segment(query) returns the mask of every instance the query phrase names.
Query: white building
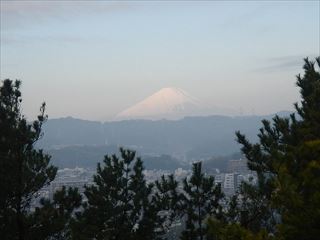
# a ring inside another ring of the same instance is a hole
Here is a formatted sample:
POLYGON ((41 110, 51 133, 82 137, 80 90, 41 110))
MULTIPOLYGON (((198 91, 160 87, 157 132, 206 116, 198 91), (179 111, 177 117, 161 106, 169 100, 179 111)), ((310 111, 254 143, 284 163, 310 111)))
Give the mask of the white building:
POLYGON ((236 173, 226 173, 225 175, 224 184, 223 186, 225 194, 230 195, 234 194, 238 186, 238 174, 236 173))

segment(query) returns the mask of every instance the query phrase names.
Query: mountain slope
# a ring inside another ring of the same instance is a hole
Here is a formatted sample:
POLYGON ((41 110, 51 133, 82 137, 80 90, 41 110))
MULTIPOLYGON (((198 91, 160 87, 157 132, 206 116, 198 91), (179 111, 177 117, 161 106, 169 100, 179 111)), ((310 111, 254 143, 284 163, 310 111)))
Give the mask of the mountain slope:
MULTIPOLYGON (((68 146, 77 146, 92 145, 99 146, 104 145, 125 146, 138 151, 142 154, 166 154, 189 158, 187 159, 206 157, 214 155, 224 155, 239 151, 239 146, 235 140, 235 131, 239 130, 248 136, 251 141, 256 140, 257 130, 261 125, 261 119, 271 119, 274 115, 262 116, 230 117, 222 116, 190 117, 175 121, 165 120, 154 121, 146 120, 133 120, 110 122, 103 123, 70 118, 48 120, 44 127, 44 137, 38 142, 39 147, 50 149, 62 148, 68 146)), ((282 114, 288 116, 289 113, 282 114)))
POLYGON ((153 94, 142 101, 127 109, 121 112, 116 116, 116 120, 141 119, 155 120, 166 119, 173 120, 180 119, 186 116, 202 115, 204 108, 200 101, 189 94, 185 91, 179 88, 167 87, 169 88, 164 88, 153 94))

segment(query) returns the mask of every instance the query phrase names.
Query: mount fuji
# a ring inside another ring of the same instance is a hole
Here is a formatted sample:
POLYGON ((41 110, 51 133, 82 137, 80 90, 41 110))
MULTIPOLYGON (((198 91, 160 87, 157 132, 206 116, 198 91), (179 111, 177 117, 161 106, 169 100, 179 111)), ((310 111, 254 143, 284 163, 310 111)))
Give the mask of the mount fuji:
POLYGON ((161 89, 143 100, 119 113, 114 120, 128 120, 135 119, 158 120, 164 119, 171 120, 176 120, 181 119, 188 116, 202 116, 214 114, 220 114, 219 109, 208 106, 204 104, 199 100, 180 88, 172 87, 167 87, 161 89))

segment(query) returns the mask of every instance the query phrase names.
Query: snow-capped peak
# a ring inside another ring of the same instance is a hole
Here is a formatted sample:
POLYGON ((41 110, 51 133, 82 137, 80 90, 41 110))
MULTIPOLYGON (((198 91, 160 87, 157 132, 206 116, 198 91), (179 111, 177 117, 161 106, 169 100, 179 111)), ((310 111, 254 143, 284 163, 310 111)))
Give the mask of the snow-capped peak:
POLYGON ((116 119, 120 120, 123 119, 149 119, 153 120, 164 119, 177 119, 182 118, 186 116, 196 115, 202 107, 199 100, 193 97, 185 91, 179 88, 173 87, 167 87, 160 90, 146 98, 140 102, 129 108, 123 111, 117 115, 116 119))

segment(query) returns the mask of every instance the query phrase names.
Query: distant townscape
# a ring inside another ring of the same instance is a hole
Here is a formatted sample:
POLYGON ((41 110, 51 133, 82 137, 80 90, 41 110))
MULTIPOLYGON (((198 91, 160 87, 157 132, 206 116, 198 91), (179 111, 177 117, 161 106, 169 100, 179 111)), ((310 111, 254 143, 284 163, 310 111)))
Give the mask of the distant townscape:
MULTIPOLYGON (((213 176, 216 184, 220 184, 224 193, 228 196, 231 196, 235 194, 243 181, 255 184, 257 180, 256 174, 248 169, 246 160, 242 159, 236 160, 227 160, 227 168, 225 172, 218 168, 205 168, 204 170, 206 174, 213 176)), ((54 181, 50 183, 50 185, 40 190, 38 196, 33 203, 33 207, 38 206, 39 202, 38 201, 43 197, 52 199, 55 192, 59 190, 64 186, 69 187, 78 188, 83 197, 83 201, 87 201, 84 194, 85 186, 93 185, 93 176, 95 173, 95 169, 75 167, 77 168, 67 168, 59 169, 56 177, 54 181)), ((179 181, 185 178, 190 178, 192 174, 191 165, 190 165, 189 169, 180 167, 174 170, 152 169, 147 169, 143 171, 147 182, 152 183, 164 176, 169 176, 171 173, 179 181)))

